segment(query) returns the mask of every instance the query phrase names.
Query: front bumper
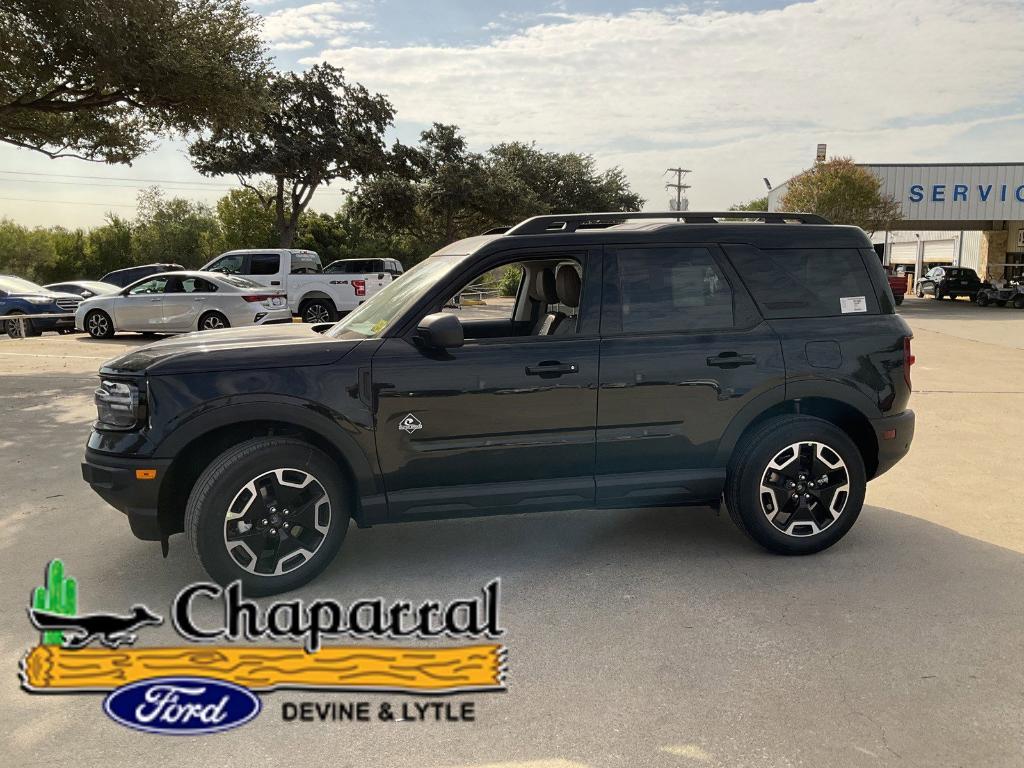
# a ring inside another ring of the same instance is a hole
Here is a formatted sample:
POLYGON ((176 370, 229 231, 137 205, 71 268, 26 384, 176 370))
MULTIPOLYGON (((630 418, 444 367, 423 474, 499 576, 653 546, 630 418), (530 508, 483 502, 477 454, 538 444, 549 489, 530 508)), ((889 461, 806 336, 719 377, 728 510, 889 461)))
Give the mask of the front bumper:
POLYGON ((877 477, 890 469, 909 452, 910 446, 914 436, 916 418, 914 412, 909 409, 900 414, 871 420, 878 445, 878 465, 873 477, 877 477))
POLYGON ((158 541, 163 538, 158 518, 158 501, 162 482, 171 463, 171 459, 117 458, 87 448, 85 458, 81 466, 83 478, 102 499, 116 509, 127 515, 132 532, 139 540, 158 541))
MULTIPOLYGON (((66 315, 58 318, 45 318, 39 319, 30 314, 23 315, 22 318, 30 323, 32 329, 42 332, 56 331, 75 328, 75 313, 67 313, 66 315)), ((47 309, 47 313, 52 312, 47 309)))

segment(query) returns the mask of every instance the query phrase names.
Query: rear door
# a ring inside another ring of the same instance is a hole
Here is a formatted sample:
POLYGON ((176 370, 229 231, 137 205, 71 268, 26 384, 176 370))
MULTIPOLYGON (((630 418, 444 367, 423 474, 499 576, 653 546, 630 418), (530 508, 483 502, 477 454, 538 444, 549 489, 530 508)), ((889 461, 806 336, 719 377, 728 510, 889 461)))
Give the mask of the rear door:
POLYGON ((602 311, 596 461, 596 492, 599 505, 628 506, 635 504, 677 504, 714 499, 721 493, 726 470, 717 456, 720 440, 734 417, 757 397, 764 406, 783 399, 785 372, 780 343, 771 328, 759 316, 749 296, 717 246, 685 244, 608 246, 605 250, 604 306, 602 311))

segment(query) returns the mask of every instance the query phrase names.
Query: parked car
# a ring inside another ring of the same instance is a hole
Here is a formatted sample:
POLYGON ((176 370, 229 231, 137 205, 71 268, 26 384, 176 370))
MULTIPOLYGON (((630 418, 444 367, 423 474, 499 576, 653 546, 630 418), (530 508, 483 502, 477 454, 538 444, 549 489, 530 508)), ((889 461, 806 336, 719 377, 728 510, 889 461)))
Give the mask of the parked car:
POLYGON ((948 298, 955 299, 961 296, 967 296, 973 303, 976 299, 979 290, 984 286, 974 269, 962 267, 944 266, 938 266, 931 269, 916 282, 916 297, 921 298, 930 293, 936 299, 948 298))
POLYGON ((907 283, 907 279, 905 275, 900 275, 894 274, 891 267, 885 267, 888 283, 893 295, 895 303, 898 306, 903 303, 905 296, 907 283))
POLYGON ((991 303, 1001 306, 1009 305, 1018 309, 1024 308, 1024 283, 1019 280, 1000 280, 994 285, 987 285, 980 290, 977 295, 977 302, 979 306, 986 306, 991 303))
POLYGON ((377 274, 379 279, 383 279, 388 282, 387 278, 395 279, 405 271, 399 260, 388 258, 374 258, 372 259, 346 259, 333 261, 324 268, 323 272, 329 274, 347 274, 351 275, 372 274, 377 274))
POLYGON ((214 330, 237 326, 270 324, 291 321, 286 296, 280 291, 271 290, 243 277, 196 271, 179 271, 160 274, 140 280, 113 295, 99 296, 83 301, 75 313, 75 326, 96 338, 109 338, 121 330, 148 333, 175 333, 214 330))
POLYGON ((38 336, 45 331, 69 332, 74 330, 74 310, 83 299, 76 295, 49 290, 33 282, 13 276, 0 275, 0 317, 60 314, 63 317, 18 321, 10 320, 4 321, 7 334, 12 338, 20 337, 24 325, 24 335, 29 336, 38 336))
POLYGON ((182 265, 173 263, 151 263, 153 264, 140 265, 112 271, 103 276, 99 281, 123 288, 143 278, 156 274, 173 271, 181 271, 185 269, 182 265))
POLYGON ((42 287, 48 290, 77 295, 84 299, 95 296, 110 295, 119 291, 119 286, 99 281, 77 280, 58 283, 53 283, 42 287))
POLYGON ((333 322, 357 307, 390 281, 390 276, 382 273, 342 274, 325 274, 318 254, 312 251, 287 249, 252 249, 231 251, 219 256, 204 266, 203 270, 243 275, 261 284, 280 289, 288 294, 291 311, 308 323, 333 322))
POLYGON ((751 538, 774 553, 805 554, 825 549, 847 534, 862 509, 867 481, 884 473, 907 453, 914 433, 911 393, 911 329, 896 312, 884 272, 864 231, 806 214, 671 212, 537 216, 501 233, 458 241, 432 255, 326 331, 306 324, 225 331, 204 338, 162 341, 108 362, 100 370, 96 422, 85 452, 83 477, 101 497, 126 514, 136 537, 163 542, 182 531, 207 572, 221 584, 240 579, 246 594, 263 595, 294 589, 321 572, 339 551, 351 519, 361 526, 444 517, 571 508, 717 505, 723 495, 732 518, 751 538), (523 277, 507 316, 461 320, 448 301, 488 271, 519 264, 523 277), (765 223, 718 221, 741 217, 765 223))

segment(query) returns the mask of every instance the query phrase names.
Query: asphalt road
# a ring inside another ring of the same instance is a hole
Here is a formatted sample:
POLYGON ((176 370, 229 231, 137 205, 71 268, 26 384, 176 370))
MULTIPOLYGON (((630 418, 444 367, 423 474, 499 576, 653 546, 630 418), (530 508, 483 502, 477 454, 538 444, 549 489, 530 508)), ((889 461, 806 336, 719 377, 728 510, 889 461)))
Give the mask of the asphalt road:
MULTIPOLYGON (((204 576, 179 536, 164 561, 157 545, 135 540, 122 516, 104 505, 81 481, 78 465, 92 413, 93 371, 102 360, 137 342, 49 336, 21 342, 0 340, 0 606, 7 620, 0 629, 0 665, 9 670, 1 694, 4 764, 16 766, 140 764, 186 766, 291 765, 560 768, 587 766, 1020 766, 1024 761, 1024 530, 1021 518, 1020 418, 1024 411, 1024 311, 908 299, 903 311, 915 330, 917 438, 909 459, 869 487, 867 505, 853 531, 828 553, 794 560, 764 554, 708 508, 558 513, 351 529, 340 558, 301 597, 442 599, 471 594, 500 575, 509 669, 507 692, 451 697, 476 703, 476 722, 284 723, 280 706, 286 701, 424 701, 416 696, 267 694, 259 719, 235 731, 208 737, 162 737, 130 731, 103 716, 100 695, 34 696, 20 691, 15 673, 20 657, 37 641, 24 610, 49 558, 61 557, 79 581, 81 610, 121 610, 139 601, 164 612, 181 585, 204 576)), ((145 630, 145 644, 175 644, 174 632, 168 626, 145 630)))

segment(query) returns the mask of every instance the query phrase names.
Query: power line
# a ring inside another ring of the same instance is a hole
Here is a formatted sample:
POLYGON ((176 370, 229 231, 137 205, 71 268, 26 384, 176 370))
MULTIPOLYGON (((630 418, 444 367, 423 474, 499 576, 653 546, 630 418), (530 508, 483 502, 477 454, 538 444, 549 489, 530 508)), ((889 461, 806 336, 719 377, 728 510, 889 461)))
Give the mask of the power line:
POLYGON ((112 207, 126 207, 135 208, 139 206, 134 203, 110 203, 91 201, 50 200, 15 197, 0 197, 0 200, 20 202, 31 202, 49 204, 88 205, 112 207))

